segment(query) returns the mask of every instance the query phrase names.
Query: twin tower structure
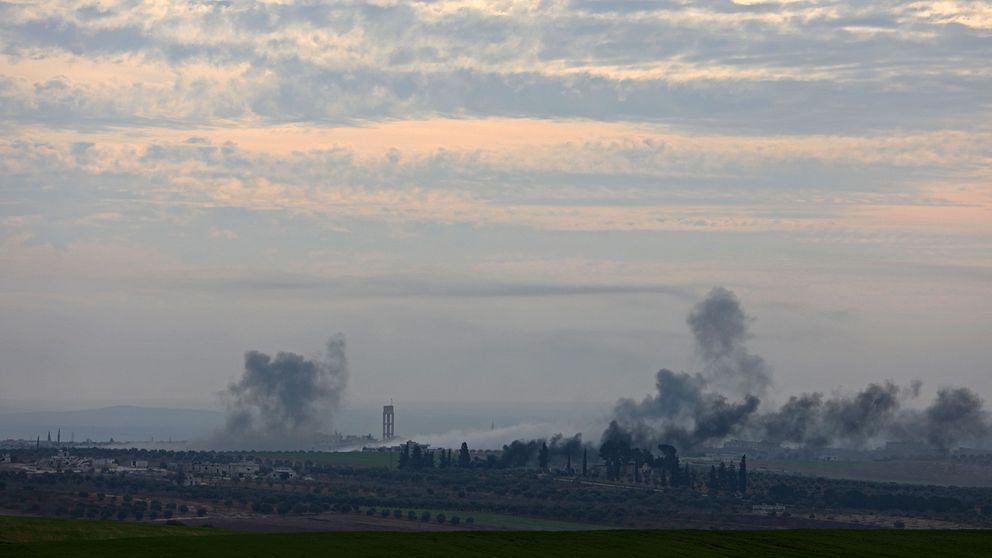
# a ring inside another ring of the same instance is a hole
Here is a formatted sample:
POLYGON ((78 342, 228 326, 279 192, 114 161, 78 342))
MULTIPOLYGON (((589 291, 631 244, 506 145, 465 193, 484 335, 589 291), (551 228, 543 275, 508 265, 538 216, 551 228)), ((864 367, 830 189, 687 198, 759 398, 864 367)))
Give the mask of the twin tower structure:
POLYGON ((392 404, 383 406, 382 423, 382 442, 386 442, 390 441, 395 437, 394 428, 395 421, 394 412, 394 406, 392 404))

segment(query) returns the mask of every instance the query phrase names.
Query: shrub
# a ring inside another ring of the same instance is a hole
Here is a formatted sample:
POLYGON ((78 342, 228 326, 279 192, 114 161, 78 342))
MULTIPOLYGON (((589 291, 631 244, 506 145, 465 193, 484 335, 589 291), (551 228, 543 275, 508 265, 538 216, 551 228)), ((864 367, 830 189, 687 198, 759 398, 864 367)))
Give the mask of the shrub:
POLYGON ((444 524, 446 520, 446 516, 442 513, 438 513, 435 518, 438 524, 444 524))
POLYGON ((423 511, 420 516, 420 520, 423 522, 429 522, 431 518, 430 512, 426 511, 423 511))
POLYGON ((459 516, 452 516, 449 521, 451 525, 455 526, 459 525, 460 521, 460 520, 459 516))
POLYGON ((196 512, 198 517, 203 517, 205 516, 207 512, 206 508, 205 508, 201 506, 197 508, 197 512, 196 512))
POLYGON ((409 510, 407 513, 407 519, 412 521, 417 519, 417 513, 413 510, 409 510))
POLYGON ((896 520, 894 523, 894 527, 897 529, 903 529, 905 528, 905 524, 904 522, 900 520, 896 520))
POLYGON ((401 519, 403 515, 403 514, 402 510, 398 509, 397 509, 393 511, 393 517, 397 519, 401 519))
POLYGON ((467 517, 465 521, 466 525, 474 525, 475 522, 473 517, 467 517))

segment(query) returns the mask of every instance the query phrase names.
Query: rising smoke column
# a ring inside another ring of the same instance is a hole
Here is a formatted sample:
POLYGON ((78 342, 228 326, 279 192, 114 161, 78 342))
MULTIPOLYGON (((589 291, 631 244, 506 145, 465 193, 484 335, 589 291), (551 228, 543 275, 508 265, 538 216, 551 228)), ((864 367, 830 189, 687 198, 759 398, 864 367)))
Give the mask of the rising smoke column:
POLYGON ((760 397, 771 382, 771 372, 762 357, 750 353, 744 343, 751 337, 748 326, 752 319, 744 313, 739 300, 734 293, 722 287, 711 289, 709 294, 693 308, 686 321, 695 339, 696 350, 704 364, 703 375, 709 384, 718 389, 724 388, 731 394, 750 394, 760 397))
POLYGON ((687 324, 693 334, 696 350, 703 363, 703 370, 697 374, 679 373, 663 368, 656 375, 656 394, 647 396, 640 402, 623 398, 616 403, 614 414, 617 424, 629 432, 637 446, 652 447, 659 443, 674 444, 684 449, 692 448, 713 439, 720 439, 743 427, 760 404, 760 396, 770 383, 771 372, 761 357, 750 353, 745 344, 750 335, 748 327, 751 320, 744 312, 737 297, 727 289, 719 287, 713 289, 688 315, 687 324))
POLYGON ((345 337, 338 333, 327 342, 324 356, 309 359, 295 353, 281 352, 274 357, 257 351, 248 351, 245 355, 245 368, 240 380, 229 385, 224 394, 227 404, 227 420, 223 435, 218 441, 220 445, 231 447, 278 447, 285 448, 311 443, 314 435, 322 425, 321 419, 332 413, 338 405, 348 379, 348 367, 345 352, 345 337))

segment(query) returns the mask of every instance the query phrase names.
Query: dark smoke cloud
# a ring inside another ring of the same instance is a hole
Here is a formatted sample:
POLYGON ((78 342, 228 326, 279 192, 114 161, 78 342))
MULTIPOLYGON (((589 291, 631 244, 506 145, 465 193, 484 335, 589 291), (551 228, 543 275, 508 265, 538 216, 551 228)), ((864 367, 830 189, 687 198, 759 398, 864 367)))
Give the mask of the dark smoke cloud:
POLYGON ((338 405, 348 379, 348 370, 344 337, 339 334, 328 340, 323 357, 308 359, 295 353, 281 352, 274 357, 257 351, 250 351, 245 354, 245 369, 239 381, 229 385, 225 393, 228 410, 225 430, 216 442, 225 447, 276 448, 289 448, 312 443, 315 434, 322 428, 326 430, 330 425, 321 423, 322 419, 328 419, 338 405))
POLYGON ((750 353, 744 343, 751 337, 748 326, 752 319, 745 314, 736 295, 725 288, 716 287, 688 314, 687 323, 694 336, 697 351, 704 363, 703 377, 716 388, 725 388, 732 393, 747 393, 761 396, 771 381, 771 372, 761 357, 750 353))
POLYGON ((945 452, 961 444, 979 444, 989 439, 990 427, 987 415, 983 408, 983 400, 974 392, 967 388, 941 388, 933 403, 925 410, 926 440, 931 446, 945 452))
POLYGON ((656 374, 656 393, 641 400, 619 399, 614 410, 614 420, 602 440, 628 436, 636 447, 651 448, 659 444, 668 444, 687 450, 735 436, 806 447, 862 447, 888 440, 915 441, 943 453, 963 443, 988 444, 992 430, 981 399, 967 388, 942 388, 930 406, 923 411, 904 410, 903 403, 919 396, 920 382, 903 388, 889 381, 870 384, 858 393, 827 396, 820 393, 809 393, 791 397, 778 409, 759 413, 760 398, 772 381, 770 370, 760 356, 750 353, 747 347, 749 318, 732 292, 723 288, 715 288, 693 308, 686 321, 694 336, 696 350, 702 360, 702 370, 697 373, 674 372, 664 368, 656 374))
POLYGON ((538 460, 538 455, 542 444, 547 444, 549 457, 552 462, 566 462, 569 458, 574 463, 581 456, 583 448, 582 438, 580 432, 571 437, 565 437, 562 433, 554 434, 550 439, 539 438, 528 440, 515 440, 508 445, 504 445, 499 459, 498 466, 503 467, 522 467, 535 464, 538 460))

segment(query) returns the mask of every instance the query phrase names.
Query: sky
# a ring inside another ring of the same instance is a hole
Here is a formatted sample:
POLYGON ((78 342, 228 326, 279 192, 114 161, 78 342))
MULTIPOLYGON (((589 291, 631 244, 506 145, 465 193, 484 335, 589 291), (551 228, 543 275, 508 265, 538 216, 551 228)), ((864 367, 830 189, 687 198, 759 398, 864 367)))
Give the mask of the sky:
POLYGON ((518 1, 330 2, 0 1, 0 399, 33 401, 208 401, 241 375, 245 350, 318 353, 332 334, 345 334, 350 373, 347 402, 605 402, 649 393, 658 368, 695 371, 700 365, 685 318, 694 304, 716 285, 733 290, 752 319, 750 347, 773 368, 772 400, 799 391, 855 391, 870 381, 924 382, 923 394, 960 384, 992 399, 992 7, 987 2, 721 1, 518 1))

